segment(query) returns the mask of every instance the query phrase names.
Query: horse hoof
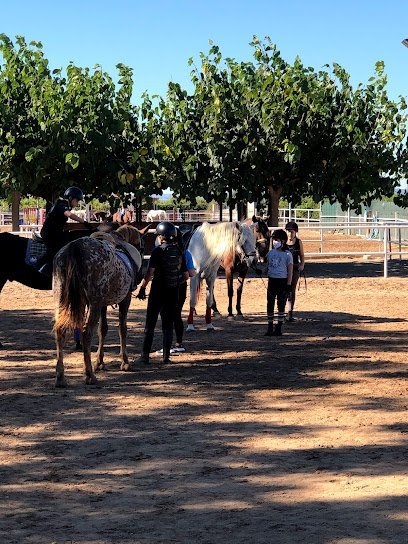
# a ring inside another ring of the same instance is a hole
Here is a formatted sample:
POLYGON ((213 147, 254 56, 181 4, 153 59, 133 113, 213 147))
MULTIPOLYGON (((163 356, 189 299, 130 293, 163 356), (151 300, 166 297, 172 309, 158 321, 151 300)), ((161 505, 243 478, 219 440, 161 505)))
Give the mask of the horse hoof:
POLYGON ((120 370, 126 372, 132 372, 136 371, 136 367, 131 363, 127 362, 129 363, 122 363, 120 367, 120 370))
POLYGON ((85 384, 88 385, 98 385, 98 381, 96 377, 93 375, 89 376, 87 376, 85 380, 85 384))
POLYGON ((94 372, 97 372, 106 371, 106 367, 104 363, 98 364, 96 364, 94 368, 94 372))
POLYGON ((194 325, 190 324, 189 323, 186 329, 186 332, 195 332, 195 330, 194 325))
POLYGON ((208 324, 210 325, 207 325, 207 332, 213 332, 215 329, 213 325, 212 324, 208 324))
POLYGON ((55 385, 56 388, 65 388, 67 387, 67 383, 65 379, 66 378, 56 378, 55 385))
POLYGON ((228 314, 227 319, 234 319, 235 315, 234 317, 234 314, 230 313, 232 314, 228 314))

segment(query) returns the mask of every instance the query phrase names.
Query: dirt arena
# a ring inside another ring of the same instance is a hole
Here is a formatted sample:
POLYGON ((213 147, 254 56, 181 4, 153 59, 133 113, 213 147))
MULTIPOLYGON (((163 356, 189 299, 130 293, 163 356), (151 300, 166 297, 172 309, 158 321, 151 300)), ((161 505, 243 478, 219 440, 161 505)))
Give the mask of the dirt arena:
MULTIPOLYGON (((390 264, 390 278, 382 279, 382 262, 344 261, 329 264, 320 260, 307 265, 307 291, 303 283, 298 294, 295 323, 285 325, 283 338, 264 337, 266 296, 264 279, 252 278, 246 282, 243 300, 244 320, 215 319, 216 332, 206 333, 201 302, 196 333, 185 336, 188 353, 173 357, 172 365, 154 364, 131 374, 119 371, 116 310, 109 310, 111 327, 106 350, 107 371, 99 376, 100 387, 85 387, 82 375, 82 359, 71 341, 67 344, 66 371, 69 387, 63 390, 54 388, 55 357, 52 333, 52 294, 8 283, 0 296, 0 338, 4 346, 0 353, 1 420, 0 471, 0 542, 6 544, 135 544, 230 544, 402 544, 408 542, 407 309, 407 262, 390 264)), ((139 354, 146 303, 133 299, 129 322, 129 351, 133 357, 139 354)), ((226 311, 226 286, 218 280, 215 291, 220 311, 226 311)), ((161 334, 157 333, 154 348, 160 348, 161 334)))

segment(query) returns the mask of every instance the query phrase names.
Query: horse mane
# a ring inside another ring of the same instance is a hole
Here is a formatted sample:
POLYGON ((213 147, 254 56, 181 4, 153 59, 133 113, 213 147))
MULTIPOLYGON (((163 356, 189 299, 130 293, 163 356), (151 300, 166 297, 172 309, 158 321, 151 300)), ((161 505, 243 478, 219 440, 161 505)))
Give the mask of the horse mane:
POLYGON ((224 257, 231 253, 243 253, 238 244, 242 231, 239 224, 234 222, 228 222, 212 224, 205 222, 195 230, 191 238, 188 248, 192 254, 195 265, 205 275, 209 272, 214 274, 218 269, 220 263, 224 257))

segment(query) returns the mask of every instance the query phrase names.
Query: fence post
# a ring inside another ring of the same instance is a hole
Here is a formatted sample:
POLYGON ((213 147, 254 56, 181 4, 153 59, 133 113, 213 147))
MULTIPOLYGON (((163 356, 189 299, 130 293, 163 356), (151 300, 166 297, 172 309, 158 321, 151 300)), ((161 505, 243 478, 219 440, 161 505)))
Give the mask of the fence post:
POLYGON ((384 246, 384 278, 388 278, 388 257, 387 253, 388 247, 388 230, 386 226, 384 226, 383 242, 384 246))
POLYGON ((401 251, 402 251, 401 236, 401 229, 399 226, 398 231, 398 238, 399 254, 399 258, 400 262, 402 260, 402 256, 401 251))
POLYGON ((319 228, 320 232, 320 253, 323 253, 323 229, 321 223, 319 223, 320 229, 319 228))

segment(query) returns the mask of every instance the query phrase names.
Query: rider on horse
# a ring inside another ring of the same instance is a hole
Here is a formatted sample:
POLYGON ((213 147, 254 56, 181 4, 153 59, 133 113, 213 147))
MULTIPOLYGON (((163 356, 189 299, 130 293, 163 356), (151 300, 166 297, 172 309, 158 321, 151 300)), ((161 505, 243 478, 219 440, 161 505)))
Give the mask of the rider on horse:
POLYGON ((43 265, 40 271, 47 275, 52 275, 52 262, 55 255, 66 243, 66 239, 64 235, 64 227, 69 218, 80 223, 87 224, 86 220, 71 212, 72 208, 78 206, 79 202, 84 200, 84 196, 82 190, 74 186, 70 186, 64 193, 63 198, 59 198, 54 204, 47 215, 41 231, 41 237, 47 247, 47 251, 41 261, 43 265))

